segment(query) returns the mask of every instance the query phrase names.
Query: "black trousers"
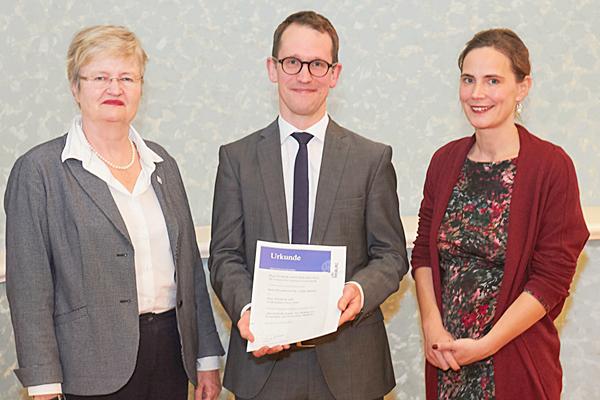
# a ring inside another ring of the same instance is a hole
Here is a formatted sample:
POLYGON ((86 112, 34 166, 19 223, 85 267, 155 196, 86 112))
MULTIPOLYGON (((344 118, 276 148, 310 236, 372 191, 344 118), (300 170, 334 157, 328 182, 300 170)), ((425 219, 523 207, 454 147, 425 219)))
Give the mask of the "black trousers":
POLYGON ((129 381, 119 390, 112 394, 97 396, 82 396, 66 394, 67 400, 188 400, 188 379, 183 366, 180 341, 177 326, 175 310, 159 314, 144 314, 140 316, 139 324, 140 330, 140 339, 136 365, 135 369, 129 381))

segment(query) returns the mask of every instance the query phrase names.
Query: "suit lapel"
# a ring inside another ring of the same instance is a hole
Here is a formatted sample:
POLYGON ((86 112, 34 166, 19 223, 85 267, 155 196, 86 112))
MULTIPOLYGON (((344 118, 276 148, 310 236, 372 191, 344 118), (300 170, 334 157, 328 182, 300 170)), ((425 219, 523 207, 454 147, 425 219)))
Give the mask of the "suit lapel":
POLYGON ((92 200, 111 222, 120 233, 131 243, 131 240, 122 217, 106 183, 96 176, 86 171, 81 165, 80 161, 73 159, 69 159, 64 161, 84 191, 89 195, 92 200))
POLYGON ((281 152, 281 145, 277 119, 262 131, 257 147, 259 168, 267 204, 271 216, 276 242, 289 243, 286 206, 285 197, 285 189, 283 179, 281 152))
POLYGON ((311 238, 310 240, 311 244, 321 244, 323 240, 326 230, 347 159, 350 146, 345 140, 346 134, 342 128, 334 122, 330 120, 326 133, 317 189, 311 238))
POLYGON ((161 208, 165 221, 168 233, 171 248, 175 266, 177 266, 177 262, 179 246, 179 226, 177 222, 177 218, 172 204, 170 198, 166 192, 166 188, 165 175, 163 171, 164 166, 164 162, 156 163, 156 168, 151 177, 151 182, 161 208))

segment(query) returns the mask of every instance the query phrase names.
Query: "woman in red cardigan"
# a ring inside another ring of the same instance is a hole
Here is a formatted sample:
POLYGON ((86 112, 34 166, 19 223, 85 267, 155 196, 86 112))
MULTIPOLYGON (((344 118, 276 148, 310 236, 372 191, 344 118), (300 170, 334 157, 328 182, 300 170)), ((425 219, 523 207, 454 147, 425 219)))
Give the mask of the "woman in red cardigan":
POLYGON ((427 172, 417 237, 412 255, 412 263, 422 321, 426 359, 426 390, 428 399, 559 399, 562 385, 558 334, 553 322, 563 307, 576 267, 578 257, 589 235, 581 211, 577 181, 572 161, 561 148, 535 136, 514 121, 531 86, 530 67, 528 50, 516 34, 508 29, 493 29, 477 33, 467 44, 458 61, 461 74, 459 97, 464 113, 475 130, 474 135, 448 143, 434 154, 427 172))

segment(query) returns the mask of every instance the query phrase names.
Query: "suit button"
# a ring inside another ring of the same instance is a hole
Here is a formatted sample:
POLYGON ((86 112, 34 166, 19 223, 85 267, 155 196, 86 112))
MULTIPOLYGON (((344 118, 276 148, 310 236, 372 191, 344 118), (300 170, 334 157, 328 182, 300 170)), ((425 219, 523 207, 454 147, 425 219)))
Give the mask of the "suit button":
POLYGON ((181 308, 182 304, 183 306, 183 301, 181 300, 180 299, 177 303, 177 308, 181 308))

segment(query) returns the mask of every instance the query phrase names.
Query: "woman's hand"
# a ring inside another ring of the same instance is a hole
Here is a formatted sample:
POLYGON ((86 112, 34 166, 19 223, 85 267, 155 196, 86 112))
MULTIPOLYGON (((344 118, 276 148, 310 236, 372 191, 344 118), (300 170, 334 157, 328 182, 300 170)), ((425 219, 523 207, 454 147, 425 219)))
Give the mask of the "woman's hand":
POLYGON ((431 268, 427 267, 422 267, 415 270, 414 274, 416 285, 417 296, 421 317, 421 321, 424 339, 424 351, 427 361, 436 367, 446 371, 450 368, 456 371, 460 369, 460 365, 455 360, 451 351, 443 351, 433 348, 433 344, 446 343, 451 343, 454 339, 450 333, 444 328, 439 310, 437 306, 434 291, 431 268))
POLYGON ((423 325, 424 343, 424 351, 427 361, 436 367, 445 371, 450 368, 456 371, 460 369, 460 363, 456 360, 452 351, 444 349, 440 349, 440 344, 447 346, 454 342, 454 339, 450 333, 440 324, 431 324, 428 326, 423 325))
POLYGON ((436 345, 438 351, 445 353, 451 353, 456 361, 461 365, 467 365, 486 358, 496 353, 508 343, 529 328, 546 314, 544 307, 534 296, 527 292, 523 292, 510 306, 493 327, 486 335, 479 339, 460 339, 449 342, 445 340, 434 341, 431 345, 436 345))
POLYGON ((451 353, 455 361, 461 366, 468 365, 486 358, 494 353, 488 349, 486 342, 483 338, 479 340, 473 339, 466 338, 449 341, 441 341, 433 343, 433 351, 437 351, 444 354, 451 353))
POLYGON ((221 385, 220 372, 217 368, 217 370, 203 371, 198 371, 197 374, 198 385, 196 387, 194 393, 194 400, 213 400, 217 399, 221 390, 221 385))

